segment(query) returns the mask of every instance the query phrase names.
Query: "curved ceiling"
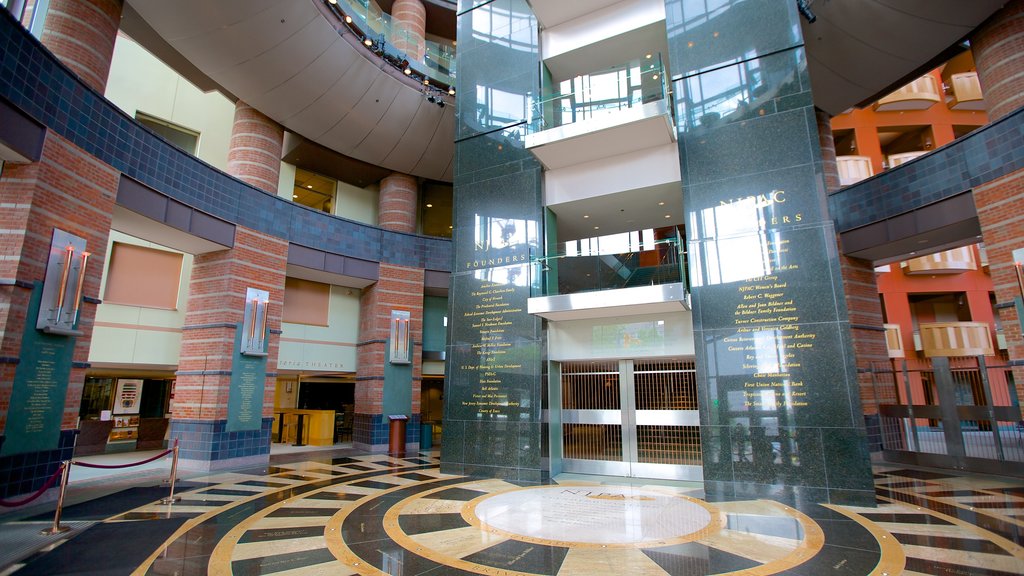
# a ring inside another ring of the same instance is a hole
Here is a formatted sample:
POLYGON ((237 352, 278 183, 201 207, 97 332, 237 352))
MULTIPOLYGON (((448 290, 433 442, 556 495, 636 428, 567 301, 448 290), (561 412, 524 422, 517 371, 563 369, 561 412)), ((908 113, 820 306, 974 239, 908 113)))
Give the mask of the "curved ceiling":
POLYGON ((940 64, 954 54, 947 52, 1004 4, 1007 0, 809 0, 809 4, 817 20, 812 24, 801 18, 815 105, 833 115, 838 115, 853 106, 864 106, 940 64))
POLYGON ((129 0, 129 4, 156 33, 210 79, 290 130, 339 153, 392 170, 434 180, 452 181, 454 150, 454 106, 441 107, 427 101, 413 82, 363 48, 346 28, 340 33, 318 8, 314 0, 176 0, 129 0))

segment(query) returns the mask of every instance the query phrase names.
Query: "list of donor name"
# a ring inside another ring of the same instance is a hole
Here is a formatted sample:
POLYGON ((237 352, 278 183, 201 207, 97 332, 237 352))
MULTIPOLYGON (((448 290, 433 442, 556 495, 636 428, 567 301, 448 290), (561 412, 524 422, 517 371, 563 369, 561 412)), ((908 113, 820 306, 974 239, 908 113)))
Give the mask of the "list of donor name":
POLYGON ((468 309, 462 313, 462 319, 479 338, 472 346, 468 361, 459 365, 459 369, 477 375, 471 380, 477 384, 461 402, 463 407, 479 414, 494 414, 505 413, 519 407, 519 401, 509 397, 507 389, 503 386, 502 373, 521 370, 522 364, 514 350, 513 339, 513 316, 523 312, 522 306, 515 304, 515 288, 505 284, 485 282, 470 292, 468 309))
POLYGON ((738 299, 732 312, 733 334, 722 339, 731 359, 738 359, 742 369, 742 391, 744 407, 755 410, 775 410, 808 406, 805 383, 801 375, 814 354, 817 344, 818 332, 806 325, 805 308, 795 295, 804 291, 797 288, 795 279, 803 276, 801 266, 790 258, 791 240, 779 238, 768 250, 771 273, 747 279, 736 284, 738 299))

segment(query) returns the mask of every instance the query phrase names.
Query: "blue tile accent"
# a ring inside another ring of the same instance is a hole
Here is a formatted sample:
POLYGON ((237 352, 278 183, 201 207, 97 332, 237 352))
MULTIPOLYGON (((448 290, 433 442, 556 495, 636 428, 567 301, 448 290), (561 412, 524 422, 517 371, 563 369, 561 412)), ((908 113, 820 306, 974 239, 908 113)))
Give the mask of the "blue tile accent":
POLYGON ((170 440, 172 446, 175 439, 179 441, 179 456, 186 459, 212 461, 269 454, 270 450, 272 418, 263 418, 261 428, 257 430, 230 432, 226 431, 226 420, 172 420, 170 424, 170 440))
POLYGON ((138 123, 83 83, 13 19, 6 10, 0 10, 0 96, 45 126, 126 175, 180 202, 224 220, 305 246, 364 260, 443 271, 451 271, 451 242, 446 239, 398 233, 319 212, 257 189, 216 169, 170 144, 138 123))
MULTIPOLYGON (((353 442, 372 446, 389 445, 389 431, 390 423, 384 414, 365 414, 355 413, 353 421, 353 442)), ((407 422, 405 443, 419 443, 421 418, 420 414, 412 414, 407 422)))
POLYGON ((836 222, 838 231, 842 232, 894 217, 970 190, 974 187, 1024 168, 1024 107, 1013 113, 939 149, 870 178, 839 190, 829 197, 829 209, 836 222))
POLYGON ((0 457, 0 499, 10 499, 16 496, 30 494, 40 489, 57 470, 60 462, 72 459, 75 441, 78 429, 61 430, 57 449, 37 452, 31 452, 0 457))

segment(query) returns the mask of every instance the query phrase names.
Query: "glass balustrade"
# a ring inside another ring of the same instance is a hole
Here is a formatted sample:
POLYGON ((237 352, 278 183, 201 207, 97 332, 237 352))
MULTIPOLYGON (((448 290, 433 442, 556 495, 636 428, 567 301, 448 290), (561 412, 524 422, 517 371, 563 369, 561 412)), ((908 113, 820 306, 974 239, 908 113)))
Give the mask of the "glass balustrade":
POLYGON ((555 253, 533 259, 532 271, 535 277, 531 284, 534 296, 548 296, 686 282, 685 257, 679 232, 672 227, 657 230, 649 229, 571 241, 559 244, 555 253))
POLYGON ((376 3, 369 0, 339 0, 337 4, 343 14, 352 18, 354 25, 375 48, 387 55, 394 56, 399 60, 408 60, 410 69, 425 77, 448 86, 453 86, 455 81, 455 45, 450 42, 441 42, 425 38, 395 23, 391 15, 384 12, 376 3), (424 56, 422 60, 415 60, 409 56, 406 47, 424 45, 424 56))
MULTIPOLYGON (((650 53, 621 65, 558 82, 552 81, 547 73, 542 74, 541 99, 533 103, 530 131, 536 132, 615 114, 625 110, 665 99, 669 93, 660 53, 650 53)), ((672 105, 666 107, 671 114, 672 105)))

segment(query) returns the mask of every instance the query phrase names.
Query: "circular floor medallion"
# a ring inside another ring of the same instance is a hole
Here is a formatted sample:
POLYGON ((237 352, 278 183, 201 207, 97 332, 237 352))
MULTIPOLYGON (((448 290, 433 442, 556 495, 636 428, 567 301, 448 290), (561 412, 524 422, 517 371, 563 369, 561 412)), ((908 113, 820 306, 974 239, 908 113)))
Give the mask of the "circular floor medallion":
POLYGON ((627 486, 548 486, 501 493, 480 499, 467 513, 485 529, 501 532, 530 541, 569 544, 632 546, 659 545, 666 543, 684 541, 711 526, 713 517, 706 504, 687 497, 627 486))

